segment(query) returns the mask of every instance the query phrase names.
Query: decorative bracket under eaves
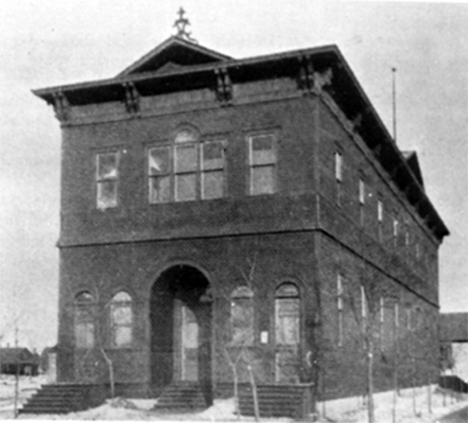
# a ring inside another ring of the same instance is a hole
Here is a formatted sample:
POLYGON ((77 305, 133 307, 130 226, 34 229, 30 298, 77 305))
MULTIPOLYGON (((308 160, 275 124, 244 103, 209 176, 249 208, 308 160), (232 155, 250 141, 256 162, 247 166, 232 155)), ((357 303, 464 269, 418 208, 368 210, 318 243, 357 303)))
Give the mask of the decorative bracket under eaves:
POLYGON ((216 89, 217 99, 225 106, 231 104, 232 96, 232 83, 226 68, 216 68, 215 72, 217 80, 216 89))

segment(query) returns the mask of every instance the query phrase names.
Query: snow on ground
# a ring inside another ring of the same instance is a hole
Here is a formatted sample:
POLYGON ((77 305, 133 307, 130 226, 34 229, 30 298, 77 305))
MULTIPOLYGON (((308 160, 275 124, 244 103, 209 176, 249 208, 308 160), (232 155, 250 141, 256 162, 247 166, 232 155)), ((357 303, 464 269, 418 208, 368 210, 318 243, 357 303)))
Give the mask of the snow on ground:
MULTIPOLYGON (((196 413, 165 413, 153 410, 156 400, 144 399, 133 399, 115 398, 98 407, 84 411, 65 415, 19 415, 21 420, 155 420, 168 422, 177 421, 203 422, 238 421, 235 411, 235 404, 233 399, 215 400, 214 405, 206 410, 196 413)), ((468 395, 456 395, 433 385, 419 388, 402 390, 396 398, 396 419, 393 418, 393 405, 394 397, 392 392, 375 394, 376 414, 376 423, 432 423, 445 414, 468 406, 468 395)), ((325 423, 334 422, 341 423, 367 423, 367 409, 362 397, 356 397, 318 403, 318 423, 325 423)), ((13 418, 13 407, 15 382, 14 377, 0 376, 0 420, 13 418)), ((20 404, 22 404, 45 382, 44 377, 20 377, 20 404)), ((277 419, 260 418, 266 422, 292 422, 289 418, 277 419)), ((253 417, 242 417, 242 421, 254 421, 253 417)))
MULTIPOLYGON (((435 385, 423 387, 404 389, 395 397, 393 392, 378 393, 374 397, 376 423, 432 423, 442 416, 452 411, 468 406, 468 395, 455 394, 439 388, 435 385)), ((319 422, 364 423, 368 421, 367 407, 362 397, 353 397, 318 404, 319 422)))

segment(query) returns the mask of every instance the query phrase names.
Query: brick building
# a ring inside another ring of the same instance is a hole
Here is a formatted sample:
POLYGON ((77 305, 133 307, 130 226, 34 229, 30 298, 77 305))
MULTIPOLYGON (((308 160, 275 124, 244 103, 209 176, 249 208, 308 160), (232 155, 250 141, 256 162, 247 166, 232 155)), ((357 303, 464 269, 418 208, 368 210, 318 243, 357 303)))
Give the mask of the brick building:
POLYGON ((438 373, 437 319, 438 313, 438 248, 448 231, 427 196, 415 152, 400 152, 336 45, 236 60, 178 36, 170 38, 112 79, 36 90, 35 94, 53 106, 62 129, 62 165, 60 255, 60 308, 57 380, 90 383, 107 383, 109 370, 103 353, 112 360, 116 383, 123 392, 156 392, 179 381, 199 381, 208 401, 232 388, 233 375, 229 361, 238 361, 239 381, 248 381, 247 364, 251 363, 258 385, 299 385, 324 399, 364 393, 366 387, 366 334, 372 333, 375 390, 391 389, 396 371, 400 387, 435 381, 438 373))

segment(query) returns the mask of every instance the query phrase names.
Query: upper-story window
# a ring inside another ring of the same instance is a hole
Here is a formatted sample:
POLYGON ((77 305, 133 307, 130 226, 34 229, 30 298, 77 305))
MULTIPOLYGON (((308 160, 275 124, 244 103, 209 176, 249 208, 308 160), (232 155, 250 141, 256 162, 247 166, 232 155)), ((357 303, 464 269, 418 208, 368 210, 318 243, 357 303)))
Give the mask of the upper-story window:
POLYGON ((399 230, 399 222, 396 216, 395 216, 393 220, 393 243, 395 247, 397 246, 399 230))
POLYGON ((250 175, 250 195, 273 194, 276 190, 276 164, 277 160, 276 147, 276 140, 274 134, 270 133, 265 133, 249 136, 249 153, 250 175))
POLYGON ((335 163, 335 169, 336 191, 336 201, 338 205, 341 205, 342 188, 343 176, 343 156, 341 152, 337 151, 336 151, 334 155, 335 163))
POLYGON ((378 238, 381 243, 383 240, 383 228, 384 210, 384 206, 382 198, 378 198, 377 204, 377 208, 378 228, 378 238))
POLYGON ((220 198, 225 195, 225 179, 224 175, 225 161, 224 153, 225 147, 225 140, 215 140, 201 141, 198 133, 192 129, 183 129, 177 133, 172 144, 150 148, 148 154, 149 201, 153 204, 175 201, 192 201, 198 199, 211 199, 220 198))
POLYGON ((119 156, 117 152, 110 152, 106 153, 98 154, 96 158, 96 172, 97 194, 97 207, 102 209, 116 207, 118 202, 117 200, 118 176, 118 166, 119 156))
POLYGON ((366 190, 365 183, 362 177, 359 180, 359 195, 360 215, 360 224, 364 226, 364 217, 365 219, 364 212, 366 190))

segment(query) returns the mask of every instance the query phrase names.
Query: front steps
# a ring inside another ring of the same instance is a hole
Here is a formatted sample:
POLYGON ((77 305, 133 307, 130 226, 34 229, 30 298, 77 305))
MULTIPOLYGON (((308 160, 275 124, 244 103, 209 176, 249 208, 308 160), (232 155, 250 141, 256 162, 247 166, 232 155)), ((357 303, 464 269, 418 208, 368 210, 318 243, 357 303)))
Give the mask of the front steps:
POLYGON ((205 398, 199 384, 195 382, 175 382, 166 387, 162 393, 158 398, 157 404, 154 406, 153 410, 168 412, 189 412, 202 410, 207 408, 205 398))
POLYGON ((81 384, 51 384, 49 385, 44 385, 24 404, 23 408, 19 410, 19 414, 66 414, 72 412, 84 410, 90 407, 87 401, 89 386, 81 384))
MULTIPOLYGON (((301 419, 308 413, 307 406, 307 395, 309 388, 308 386, 294 385, 257 385, 257 393, 259 408, 259 413, 260 417, 287 417, 297 419, 301 419)), ((241 415, 248 416, 255 416, 253 393, 251 386, 245 385, 241 387, 239 394, 239 406, 241 415)))

